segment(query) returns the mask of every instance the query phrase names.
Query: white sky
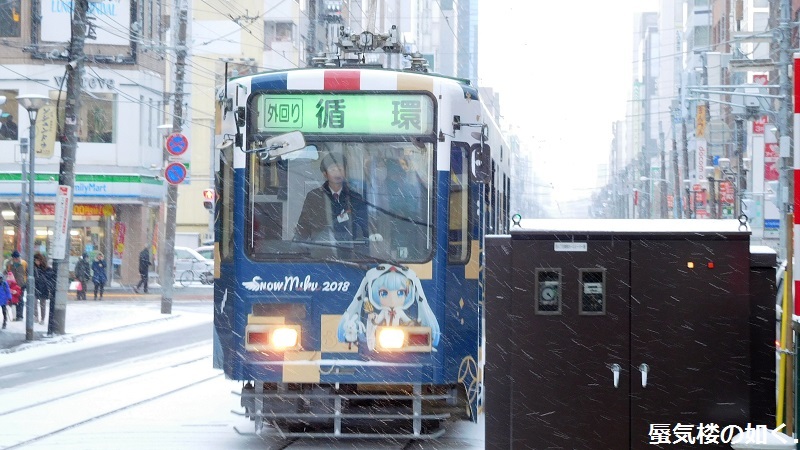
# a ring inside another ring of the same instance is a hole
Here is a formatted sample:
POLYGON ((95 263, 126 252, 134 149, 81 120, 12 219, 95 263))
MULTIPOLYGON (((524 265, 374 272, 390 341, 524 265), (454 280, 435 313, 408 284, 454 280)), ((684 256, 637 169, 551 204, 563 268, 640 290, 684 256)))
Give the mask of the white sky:
POLYGON ((597 165, 607 163, 611 139, 611 122, 625 119, 627 101, 632 81, 632 55, 634 12, 646 10, 657 11, 657 0, 616 0, 612 1, 582 0, 563 1, 551 0, 479 0, 479 84, 499 92, 504 126, 511 126, 523 141, 523 145, 540 158, 542 163, 535 171, 543 177, 537 184, 553 183, 557 199, 571 199, 588 196, 597 182, 597 165))

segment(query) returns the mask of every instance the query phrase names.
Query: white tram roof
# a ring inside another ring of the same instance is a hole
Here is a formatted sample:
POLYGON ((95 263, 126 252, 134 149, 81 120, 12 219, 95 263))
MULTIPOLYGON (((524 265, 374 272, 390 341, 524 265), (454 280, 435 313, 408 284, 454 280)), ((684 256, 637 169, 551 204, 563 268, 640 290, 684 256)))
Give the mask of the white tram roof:
POLYGON ((710 219, 553 219, 522 219, 519 226, 511 224, 510 234, 530 232, 539 233, 547 233, 552 232, 573 234, 587 233, 620 234, 689 234, 693 233, 704 234, 714 233, 731 234, 750 234, 750 228, 740 227, 739 220, 731 219, 714 220, 710 219))

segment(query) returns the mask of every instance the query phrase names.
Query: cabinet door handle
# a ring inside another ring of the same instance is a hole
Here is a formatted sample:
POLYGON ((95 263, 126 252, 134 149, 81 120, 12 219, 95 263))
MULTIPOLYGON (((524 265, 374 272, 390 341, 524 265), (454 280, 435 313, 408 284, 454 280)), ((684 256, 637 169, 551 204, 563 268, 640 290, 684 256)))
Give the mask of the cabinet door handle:
POLYGON ((641 373, 642 385, 643 388, 647 386, 647 375, 649 371, 649 367, 647 363, 642 363, 638 368, 641 373))
POLYGON ((621 367, 619 364, 615 363, 613 364, 609 364, 608 366, 612 372, 613 374, 613 383, 615 388, 618 388, 620 372, 621 371, 621 367))

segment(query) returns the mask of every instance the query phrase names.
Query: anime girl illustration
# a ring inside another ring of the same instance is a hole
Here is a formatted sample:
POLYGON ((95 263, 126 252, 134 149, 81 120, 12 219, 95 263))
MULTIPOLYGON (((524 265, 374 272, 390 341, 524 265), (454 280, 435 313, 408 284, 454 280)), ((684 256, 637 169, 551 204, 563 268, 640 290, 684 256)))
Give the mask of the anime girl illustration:
POLYGON ((375 334, 377 326, 423 326, 431 328, 432 347, 438 346, 440 330, 438 322, 429 305, 417 276, 411 269, 389 265, 380 265, 367 272, 353 300, 341 318, 338 329, 338 341, 357 345, 360 336, 365 339, 369 350, 375 350, 375 334), (416 304, 416 318, 410 316, 412 308, 416 304), (366 326, 362 319, 362 311, 366 312, 366 326))

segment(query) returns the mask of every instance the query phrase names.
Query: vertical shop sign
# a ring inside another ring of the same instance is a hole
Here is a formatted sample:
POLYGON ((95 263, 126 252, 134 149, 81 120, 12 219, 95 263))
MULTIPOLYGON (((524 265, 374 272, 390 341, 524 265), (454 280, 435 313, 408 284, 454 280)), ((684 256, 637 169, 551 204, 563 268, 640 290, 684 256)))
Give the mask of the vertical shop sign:
POLYGON ((55 136, 57 131, 56 108, 52 105, 48 105, 41 108, 38 113, 35 128, 35 139, 34 148, 36 157, 43 158, 51 158, 54 154, 54 150, 55 136))
POLYGON ((779 178, 778 164, 779 158, 779 149, 777 143, 765 143, 764 168, 764 181, 777 181, 779 178))
POLYGON ((71 194, 72 190, 70 186, 63 185, 59 185, 57 189, 55 209, 55 220, 56 226, 52 248, 52 258, 55 260, 61 260, 66 257, 66 253, 68 237, 68 223, 70 218, 69 214, 72 210, 71 205, 71 194))
POLYGON ((117 221, 114 225, 113 237, 114 241, 113 245, 114 257, 117 258, 122 258, 125 246, 126 224, 117 221))

